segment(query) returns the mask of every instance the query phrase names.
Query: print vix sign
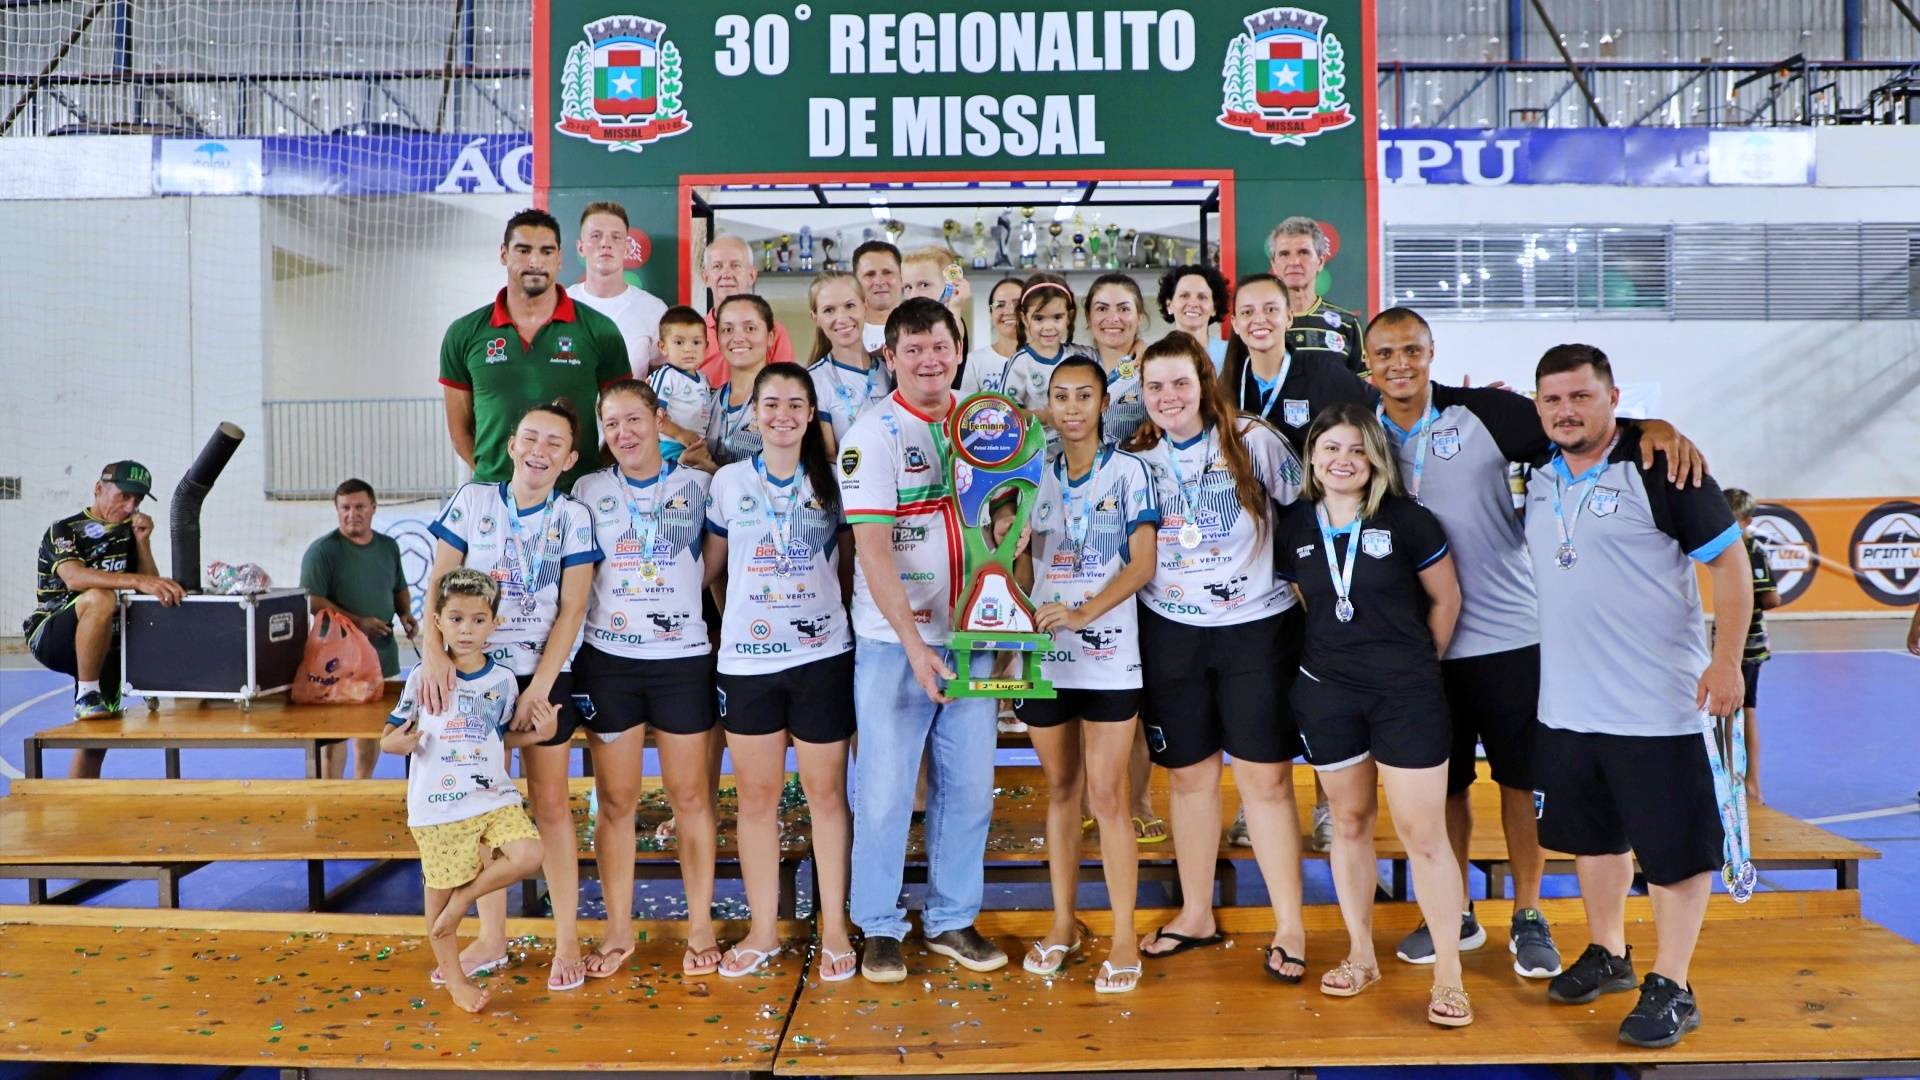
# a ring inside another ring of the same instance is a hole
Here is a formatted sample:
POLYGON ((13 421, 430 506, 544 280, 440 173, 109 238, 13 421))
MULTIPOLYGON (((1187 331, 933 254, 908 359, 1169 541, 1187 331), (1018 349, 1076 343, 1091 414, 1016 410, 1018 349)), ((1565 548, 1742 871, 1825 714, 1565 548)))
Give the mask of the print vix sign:
MULTIPOLYGON (((1243 209, 1221 206, 1222 250, 1235 258, 1229 272, 1265 268, 1260 240, 1279 217, 1304 212, 1355 238, 1372 231, 1368 185, 1375 161, 1372 85, 1373 0, 1313 0, 1302 6, 1228 2, 1152 8, 1076 0, 932 0, 894 5, 873 0, 535 0, 535 189, 562 211, 593 197, 619 197, 633 213, 639 200, 620 189, 677 189, 692 184, 1097 179, 1214 179, 1243 209)), ((1364 305, 1368 244, 1351 244, 1334 276, 1347 304, 1364 305)), ((681 231, 672 220, 648 220, 643 227, 657 239, 681 231)))

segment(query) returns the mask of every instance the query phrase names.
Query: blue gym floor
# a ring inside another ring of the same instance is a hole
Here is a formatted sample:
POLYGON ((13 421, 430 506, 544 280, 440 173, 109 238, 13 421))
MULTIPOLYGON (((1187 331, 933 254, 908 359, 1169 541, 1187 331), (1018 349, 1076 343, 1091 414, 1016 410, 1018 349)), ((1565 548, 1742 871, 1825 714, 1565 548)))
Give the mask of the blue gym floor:
MULTIPOLYGON (((1764 670, 1761 692, 1762 779, 1769 804, 1878 849, 1884 858, 1861 866, 1864 916, 1920 943, 1920 739, 1915 736, 1920 660, 1892 651, 1779 652, 1764 670)), ((14 656, 0 670, 0 792, 20 773, 25 735, 69 720, 71 681, 14 656)), ((185 877, 180 884, 183 907, 293 911, 305 905, 304 866, 291 864, 222 864, 185 877)), ((189 778, 300 777, 302 758, 289 751, 214 750, 183 753, 182 774, 189 778)), ((347 910, 386 913, 418 912, 420 888, 417 869, 406 866, 376 879, 356 895, 347 910)), ((1549 1069, 1325 1069, 1342 1080, 1447 1080, 1465 1076, 1546 1079, 1549 1069)), ((685 907, 672 884, 639 882, 635 908, 642 918, 673 918, 685 907)), ((160 750, 110 753, 105 773, 111 777, 158 777, 163 773, 160 750)), ((139 1068, 78 1069, 68 1075, 94 1077, 212 1077, 220 1070, 139 1068)), ((989 905, 1040 907, 1048 902, 1043 884, 990 890, 989 905)), ((118 885, 91 902, 100 905, 151 906, 155 898, 151 883, 118 885)), ((1763 885, 1777 888, 1831 888, 1830 873, 1807 871, 1764 875, 1763 885)), ((1307 902, 1335 902, 1324 861, 1307 863, 1307 902)), ((717 904, 745 914, 737 882, 721 881, 717 904)), ((0 903, 25 903, 25 883, 0 880, 0 903)), ((599 914, 597 886, 583 882, 583 915, 599 914)), ((49 776, 65 775, 68 754, 50 751, 45 764, 49 776)), ((1548 880, 1548 895, 1574 895, 1574 882, 1568 877, 1548 880)), ((1243 875, 1243 899, 1258 902, 1258 874, 1243 875)), ((35 1075, 31 1068, 0 1066, 0 1080, 35 1075)), ((1030 751, 1002 751, 1006 764, 1032 763, 1030 751)), ((1081 901, 1095 907, 1106 902, 1098 887, 1088 887, 1081 901)), ((377 775, 400 777, 398 760, 385 760, 377 775)), ((1561 933, 1563 949, 1577 946, 1578 929, 1561 933)), ((329 877, 340 880, 358 867, 338 866, 329 877)), ((246 1073, 270 1078, 268 1069, 246 1073)), ((1150 885, 1142 902, 1154 902, 1150 885)))

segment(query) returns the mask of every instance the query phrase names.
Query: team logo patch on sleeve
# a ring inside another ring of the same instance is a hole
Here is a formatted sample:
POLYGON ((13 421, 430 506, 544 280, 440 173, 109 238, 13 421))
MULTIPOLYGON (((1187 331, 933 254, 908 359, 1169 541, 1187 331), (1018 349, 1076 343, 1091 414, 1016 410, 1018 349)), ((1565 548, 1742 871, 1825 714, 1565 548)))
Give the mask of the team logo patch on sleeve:
POLYGON ((1589 504, 1595 517, 1607 517, 1616 512, 1619 506, 1620 490, 1604 487, 1598 487, 1594 491, 1589 504))
POLYGON ((1337 352, 1344 352, 1346 342, 1343 334, 1337 331, 1324 331, 1324 346, 1329 350, 1337 352))
POLYGON ((1392 533, 1383 529, 1366 529, 1361 534, 1361 549, 1364 554, 1375 559, 1385 558, 1392 553, 1392 533))
POLYGON ((1450 460, 1457 456, 1461 447, 1459 432, 1457 428, 1435 429, 1432 438, 1432 450, 1435 455, 1444 460, 1450 460))
POLYGON ((861 453, 857 447, 847 447, 841 452, 839 464, 843 477, 852 477, 857 473, 861 462, 861 453))

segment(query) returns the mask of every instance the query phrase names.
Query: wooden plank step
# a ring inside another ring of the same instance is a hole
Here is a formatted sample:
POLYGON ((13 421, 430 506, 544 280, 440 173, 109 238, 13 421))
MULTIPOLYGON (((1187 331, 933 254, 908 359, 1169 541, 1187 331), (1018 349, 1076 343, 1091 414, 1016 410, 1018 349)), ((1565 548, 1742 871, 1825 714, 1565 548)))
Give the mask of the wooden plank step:
MULTIPOLYGON (((1612 995, 1588 1006, 1549 1006, 1543 983, 1515 976, 1504 942, 1511 903, 1483 900, 1478 908, 1492 940, 1464 960, 1478 1020, 1467 1030, 1441 1030, 1423 1020, 1431 971, 1392 960, 1392 946, 1419 918, 1412 904, 1376 906, 1375 941, 1387 978, 1355 1000, 1319 994, 1316 979, 1346 952, 1337 909, 1309 907, 1309 979, 1297 988, 1274 982, 1260 970, 1272 927, 1264 909, 1224 909, 1218 914, 1231 945, 1147 963, 1145 979, 1130 995, 1096 995, 1090 985, 1107 942, 1088 940, 1060 978, 1040 979, 1018 969, 1018 955, 1047 927, 1047 912, 987 912, 978 926, 1016 958, 1006 969, 980 976, 907 944, 910 979, 896 986, 806 983, 775 1069, 783 1075, 911 1075, 1428 1065, 1840 1061, 1896 1061, 1920 1058, 1920 947, 1858 917, 1857 892, 1763 893, 1744 906, 1715 895, 1692 974, 1706 1024, 1674 1049, 1648 1052, 1619 1044, 1615 1034, 1635 995, 1612 995)), ((1551 900, 1543 904, 1569 960, 1585 945, 1579 900, 1551 900)), ((1650 904, 1638 896, 1628 903, 1629 936, 1644 974, 1655 951, 1650 904)), ((1112 930, 1107 912, 1086 912, 1084 920, 1097 936, 1112 930)), ((1149 930, 1173 912, 1142 911, 1137 926, 1149 930)))

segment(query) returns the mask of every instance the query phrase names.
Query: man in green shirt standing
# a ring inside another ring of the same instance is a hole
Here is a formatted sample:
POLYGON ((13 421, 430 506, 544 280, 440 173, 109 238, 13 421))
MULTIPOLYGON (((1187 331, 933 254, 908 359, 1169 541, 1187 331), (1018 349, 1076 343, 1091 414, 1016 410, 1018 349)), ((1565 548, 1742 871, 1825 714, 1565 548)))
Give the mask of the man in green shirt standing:
MULTIPOLYGON (((329 611, 348 619, 367 634, 379 655, 382 675, 390 678, 400 673, 398 651, 391 627, 396 614, 409 638, 418 632, 398 545, 394 538, 372 531, 377 496, 364 480, 350 479, 340 484, 333 497, 339 527, 313 542, 303 556, 300 583, 309 592, 311 612, 329 611)), ((354 778, 370 778, 380 755, 378 739, 356 739, 354 778)), ((338 742, 328 748, 323 767, 325 776, 343 777, 346 764, 346 744, 338 742)))
POLYGON ((448 428, 455 451, 471 466, 477 483, 505 482, 512 472, 506 445, 526 408, 564 397, 586 418, 576 438, 579 461, 561 480, 557 490, 570 491, 575 480, 598 467, 596 408, 599 388, 632 374, 623 337, 612 319, 584 305, 576 305, 556 279, 562 264, 560 226, 549 213, 531 208, 515 214, 507 224, 499 256, 507 271, 507 284, 490 303, 452 322, 443 339, 439 369, 448 428))

